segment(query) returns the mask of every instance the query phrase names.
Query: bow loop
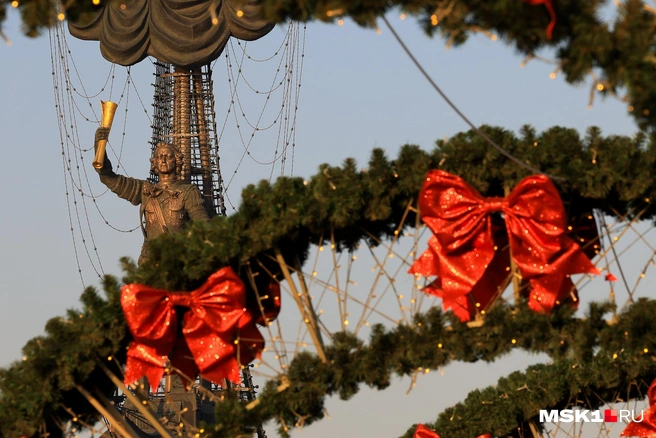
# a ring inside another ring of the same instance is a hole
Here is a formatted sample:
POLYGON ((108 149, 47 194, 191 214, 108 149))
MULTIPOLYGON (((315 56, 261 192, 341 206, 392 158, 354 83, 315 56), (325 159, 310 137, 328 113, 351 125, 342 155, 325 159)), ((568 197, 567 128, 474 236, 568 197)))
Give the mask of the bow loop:
POLYGON ((635 418, 622 432, 619 436, 624 437, 629 437, 652 438, 656 437, 656 378, 651 384, 648 391, 649 406, 642 414, 639 418, 635 418))
POLYGON ((169 298, 169 292, 163 290, 141 285, 131 284, 122 287, 121 302, 126 318, 127 325, 135 340, 147 344, 173 344, 177 322, 177 317, 169 298), (150 310, 147 312, 143 312, 144 307, 150 310))

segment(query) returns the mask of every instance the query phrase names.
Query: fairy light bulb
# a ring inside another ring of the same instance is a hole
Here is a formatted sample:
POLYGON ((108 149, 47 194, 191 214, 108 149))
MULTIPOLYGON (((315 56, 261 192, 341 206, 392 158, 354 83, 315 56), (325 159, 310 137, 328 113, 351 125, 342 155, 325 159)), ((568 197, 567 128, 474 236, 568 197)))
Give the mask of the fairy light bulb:
POLYGON ((98 5, 100 4, 100 0, 92 0, 92 3, 97 6, 98 5))
POLYGON ((596 85, 596 87, 598 91, 603 91, 604 89, 604 85, 600 83, 596 85))
POLYGON ((65 14, 62 12, 60 12, 57 17, 59 21, 63 21, 65 18, 65 14))
POLYGON ((243 17, 244 13, 242 10, 238 10, 236 13, 237 17, 243 17))
POLYGON ((13 8, 17 8, 19 6, 19 2, 15 0, 11 2, 11 5, 13 8))
POLYGON ((405 20, 407 16, 405 13, 402 13, 399 18, 401 19, 399 20, 405 20))

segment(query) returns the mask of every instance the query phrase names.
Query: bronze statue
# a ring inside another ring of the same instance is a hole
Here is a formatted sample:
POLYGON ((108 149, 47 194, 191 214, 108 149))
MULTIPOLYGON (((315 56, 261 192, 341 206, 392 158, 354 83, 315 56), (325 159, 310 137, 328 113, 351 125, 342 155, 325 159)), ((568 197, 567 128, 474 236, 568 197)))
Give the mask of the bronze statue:
MULTIPOLYGON (((188 221, 210 221, 205 209, 200 191, 196 186, 179 180, 183 163, 182 156, 174 146, 164 143, 159 143, 154 150, 151 160, 151 170, 156 172, 159 177, 159 182, 154 184, 144 180, 118 175, 113 172, 112 165, 105 154, 102 167, 96 169, 100 176, 101 182, 120 197, 129 201, 134 205, 141 205, 140 210, 141 223, 144 234, 144 243, 139 260, 140 265, 147 257, 148 252, 147 241, 162 234, 181 231, 188 221)), ((108 139, 109 128, 99 127, 96 132, 94 145, 96 149, 99 141, 108 139)))

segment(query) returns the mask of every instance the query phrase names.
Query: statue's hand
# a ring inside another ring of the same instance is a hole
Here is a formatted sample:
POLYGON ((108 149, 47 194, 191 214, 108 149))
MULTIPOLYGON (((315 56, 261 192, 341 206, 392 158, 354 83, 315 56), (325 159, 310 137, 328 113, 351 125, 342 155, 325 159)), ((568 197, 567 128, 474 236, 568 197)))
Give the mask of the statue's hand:
POLYGON ((96 131, 95 135, 94 148, 97 148, 98 142, 101 140, 108 140, 110 129, 108 128, 103 127, 99 127, 96 131))
MULTIPOLYGON (((102 140, 108 140, 110 129, 103 127, 99 127, 96 131, 95 135, 94 146, 94 152, 97 150, 99 141, 102 140)), ((113 175, 112 165, 105 153, 104 158, 104 163, 102 169, 96 169, 97 172, 102 175, 113 175)))

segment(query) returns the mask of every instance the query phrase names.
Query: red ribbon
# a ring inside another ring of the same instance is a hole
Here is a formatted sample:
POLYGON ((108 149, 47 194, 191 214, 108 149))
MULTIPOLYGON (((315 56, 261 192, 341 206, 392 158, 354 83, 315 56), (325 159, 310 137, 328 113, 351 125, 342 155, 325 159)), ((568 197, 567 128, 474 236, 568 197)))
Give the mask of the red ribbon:
POLYGON ((648 390, 648 398, 650 406, 647 410, 645 410, 640 420, 631 422, 623 431, 620 436, 630 437, 651 438, 656 437, 656 378, 652 383, 648 390))
POLYGON ((546 34, 548 39, 552 39, 553 30, 556 24, 556 14, 551 0, 523 0, 533 6, 544 5, 550 15, 551 20, 546 30, 546 34))
MULTIPOLYGON (((413 435, 413 438, 441 438, 437 433, 431 430, 422 424, 418 424, 418 425, 413 435)), ((480 435, 476 438, 492 438, 492 435, 488 433, 482 435, 480 435)))
POLYGON ((428 173, 420 194, 419 203, 422 219, 434 233, 428 243, 429 247, 408 271, 417 275, 439 277, 423 291, 442 297, 445 310, 451 308, 461 320, 467 321, 478 311, 486 309, 496 297, 510 270, 510 253, 523 279, 530 282, 529 306, 535 311, 548 312, 556 305, 568 300, 574 288, 569 275, 579 273, 600 274, 577 244, 567 236, 566 217, 562 201, 553 183, 544 175, 531 176, 520 182, 506 198, 483 198, 478 192, 459 177, 440 170, 433 170, 428 173), (503 213, 505 224, 491 213, 503 213))
POLYGON ((121 292, 121 302, 128 326, 134 339, 128 350, 124 384, 129 385, 145 375, 154 391, 158 387, 169 363, 187 376, 193 378, 200 373, 204 378, 220 385, 224 378, 239 384, 241 364, 247 364, 258 357, 264 345, 264 340, 255 325, 252 316, 245 306, 245 286, 229 266, 211 275, 201 287, 191 292, 170 292, 138 284, 124 285, 121 292), (178 333, 178 315, 175 308, 186 308, 182 323, 182 337, 178 333))
POLYGON ((435 432, 431 430, 422 424, 418 424, 418 425, 413 435, 413 438, 440 438, 440 436, 435 432))

